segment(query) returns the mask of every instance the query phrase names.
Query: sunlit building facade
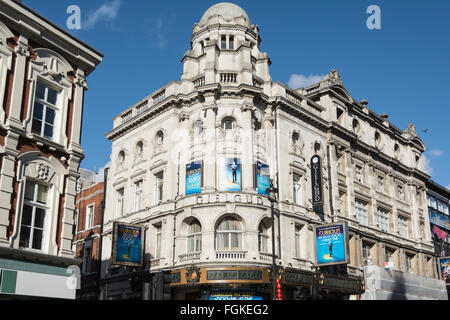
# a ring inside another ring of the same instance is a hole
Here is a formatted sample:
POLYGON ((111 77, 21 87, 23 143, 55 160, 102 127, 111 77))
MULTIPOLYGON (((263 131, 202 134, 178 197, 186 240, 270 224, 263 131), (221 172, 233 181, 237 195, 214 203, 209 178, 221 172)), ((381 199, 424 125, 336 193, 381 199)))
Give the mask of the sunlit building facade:
POLYGON ((183 57, 183 73, 180 81, 172 81, 115 117, 112 131, 105 135, 112 142, 111 165, 107 186, 103 238, 101 299, 151 298, 194 299, 213 299, 219 297, 240 297, 272 299, 272 257, 275 252, 285 299, 370 299, 385 298, 380 292, 386 289, 367 285, 367 279, 387 277, 399 287, 398 293, 392 285, 391 297, 441 299, 442 284, 437 278, 436 261, 431 240, 426 205, 425 181, 429 178, 423 171, 422 153, 426 150, 413 125, 402 131, 390 123, 386 115, 380 116, 370 110, 366 101, 356 102, 345 88, 338 72, 333 69, 321 82, 306 88, 290 88, 283 83, 271 81, 269 55, 260 51, 260 31, 242 8, 230 3, 220 3, 208 9, 193 29, 190 48, 183 57), (314 247, 314 226, 346 221, 349 229, 349 263, 339 272, 317 268, 314 247), (140 269, 111 265, 113 223, 117 221, 142 225, 145 229, 145 265, 140 269), (323 213, 313 209, 311 158, 319 155, 322 164, 323 213), (271 218, 271 204, 264 190, 267 185, 261 178, 264 172, 278 190, 274 222, 271 218), (404 282, 403 275, 421 283, 428 291, 424 295, 404 282), (163 271, 166 275, 159 283, 165 283, 160 292, 155 292, 158 276, 163 271), (275 234, 275 246, 272 245, 272 230, 275 234))

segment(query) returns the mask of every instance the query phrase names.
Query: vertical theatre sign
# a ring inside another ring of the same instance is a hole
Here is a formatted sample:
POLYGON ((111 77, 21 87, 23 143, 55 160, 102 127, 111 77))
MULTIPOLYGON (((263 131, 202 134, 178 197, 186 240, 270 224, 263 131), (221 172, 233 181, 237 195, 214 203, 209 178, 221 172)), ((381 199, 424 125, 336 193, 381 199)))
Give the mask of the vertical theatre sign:
POLYGON ((202 181, 202 162, 195 162, 188 164, 186 167, 186 195, 198 194, 201 193, 202 181))
POLYGON ((322 175, 321 158, 317 155, 311 158, 312 190, 312 197, 313 211, 319 214, 323 214, 323 196, 322 179, 322 175))
POLYGON ((144 228, 141 226, 117 222, 115 222, 113 228, 112 265, 118 265, 136 267, 143 267, 144 247, 144 228))
POLYGON ((325 266, 347 264, 349 255, 348 244, 348 226, 347 222, 342 222, 328 225, 318 226, 314 228, 315 241, 316 263, 319 266, 325 266))

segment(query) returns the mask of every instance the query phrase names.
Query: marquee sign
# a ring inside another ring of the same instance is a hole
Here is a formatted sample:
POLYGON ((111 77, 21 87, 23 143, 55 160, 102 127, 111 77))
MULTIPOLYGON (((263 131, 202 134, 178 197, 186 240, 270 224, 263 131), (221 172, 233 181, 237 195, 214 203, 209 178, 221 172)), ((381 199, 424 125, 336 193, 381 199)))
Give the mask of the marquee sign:
POLYGON ((143 267, 144 249, 144 228, 141 226, 125 223, 115 222, 113 226, 112 260, 112 265, 118 265, 136 267, 143 267))

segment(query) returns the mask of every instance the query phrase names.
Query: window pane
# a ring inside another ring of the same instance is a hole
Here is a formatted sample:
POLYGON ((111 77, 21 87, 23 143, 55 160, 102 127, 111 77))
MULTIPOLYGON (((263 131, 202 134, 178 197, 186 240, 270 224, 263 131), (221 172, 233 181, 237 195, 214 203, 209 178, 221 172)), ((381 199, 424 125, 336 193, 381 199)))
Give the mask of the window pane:
POLYGON ((22 226, 21 229, 20 235, 19 246, 22 247, 28 248, 29 246, 30 232, 30 228, 28 227, 22 226))
POLYGON ((44 133, 44 137, 50 139, 54 138, 53 137, 53 126, 46 124, 45 126, 44 133))
POLYGON ((32 248, 35 249, 40 250, 42 246, 42 243, 43 231, 38 229, 34 229, 33 236, 33 241, 32 248))
POLYGON ((202 250, 202 239, 201 235, 197 236, 196 237, 196 251, 199 252, 202 250))
POLYGON ((51 108, 47 107, 46 110, 46 117, 45 122, 51 125, 55 124, 54 123, 56 111, 51 108))
POLYGON ((35 183, 31 181, 27 181, 26 183, 25 192, 25 197, 24 195, 25 200, 33 201, 34 199, 35 183))
POLYGON ((231 250, 240 250, 241 248, 241 234, 239 233, 232 233, 231 236, 231 250))
POLYGON ((37 102, 36 102, 34 106, 33 118, 41 120, 43 119, 44 110, 44 106, 41 104, 37 102))
POLYGON ((35 219, 34 224, 35 228, 42 228, 44 227, 45 211, 45 210, 40 208, 36 208, 35 215, 35 219))
POLYGON ((39 134, 39 135, 41 134, 42 122, 39 120, 33 119, 32 124, 32 133, 39 134))
POLYGON ((37 198, 37 202, 43 203, 43 204, 47 203, 48 187, 43 185, 38 184, 38 191, 37 198))
POLYGON ((33 210, 31 206, 26 205, 25 204, 23 208, 22 219, 22 226, 31 226, 32 218, 32 210, 33 210))
POLYGON ((58 92, 50 88, 48 88, 48 94, 47 101, 52 104, 55 105, 56 105, 57 100, 58 92))
POLYGON ((45 88, 46 88, 42 83, 38 82, 37 81, 36 93, 36 97, 37 97, 44 100, 45 98, 45 88))
POLYGON ((195 248, 194 245, 195 247, 194 240, 195 240, 193 236, 192 236, 188 238, 188 253, 192 253, 195 252, 195 248))
POLYGON ((217 236, 217 250, 221 251, 226 250, 228 250, 229 240, 229 234, 227 233, 218 233, 217 236))

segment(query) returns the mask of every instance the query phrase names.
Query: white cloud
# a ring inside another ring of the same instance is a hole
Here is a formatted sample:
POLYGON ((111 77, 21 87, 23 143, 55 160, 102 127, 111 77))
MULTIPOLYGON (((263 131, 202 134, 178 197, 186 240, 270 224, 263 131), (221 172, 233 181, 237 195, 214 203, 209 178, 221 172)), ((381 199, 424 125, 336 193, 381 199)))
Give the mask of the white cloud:
POLYGON ((110 21, 115 20, 118 14, 120 7, 122 3, 122 0, 114 0, 109 2, 105 2, 102 6, 95 10, 93 10, 88 13, 86 21, 82 25, 83 28, 88 29, 92 28, 100 21, 110 21))
POLYGON ((423 155, 423 165, 425 173, 426 173, 431 176, 433 175, 434 170, 431 166, 431 162, 430 159, 428 159, 426 155, 423 155))
POLYGON ((167 44, 167 40, 166 33, 167 30, 166 25, 167 16, 163 13, 159 18, 153 21, 156 39, 156 43, 159 48, 165 48, 167 44))
POLYGON ((449 190, 450 190, 450 184, 445 187, 449 190))
POLYGON ((433 150, 431 150, 427 152, 430 156, 435 157, 440 157, 444 155, 444 151, 443 150, 435 149, 433 150))
POLYGON ((292 74, 290 78, 288 84, 290 88, 296 89, 300 88, 307 87, 314 84, 319 82, 324 79, 326 75, 312 75, 306 76, 302 74, 292 74))

